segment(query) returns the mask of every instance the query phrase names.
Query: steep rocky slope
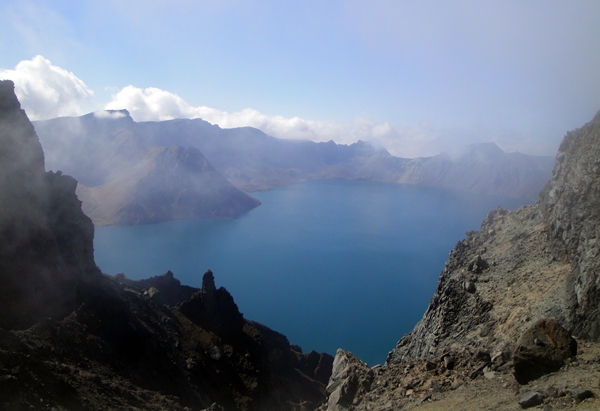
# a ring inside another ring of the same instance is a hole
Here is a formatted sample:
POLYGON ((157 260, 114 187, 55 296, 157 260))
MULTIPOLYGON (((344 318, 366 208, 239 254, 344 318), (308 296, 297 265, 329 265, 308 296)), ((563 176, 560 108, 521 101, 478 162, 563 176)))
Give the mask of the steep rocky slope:
POLYGON ((202 289, 183 286, 170 274, 135 282, 120 275, 112 277, 101 274, 93 259, 93 224, 81 211, 81 205, 75 194, 76 181, 72 178, 44 170, 44 156, 35 132, 15 96, 13 82, 5 81, 0 83, 0 302, 0 409, 13 410, 49 409, 68 410, 194 409, 261 410, 312 410, 323 400, 333 358, 327 354, 303 353, 284 336, 263 325, 245 319, 226 288, 216 288, 213 274, 209 271, 204 275, 202 289))
POLYGON ((47 316, 63 315, 72 311, 85 286, 96 282, 101 274, 93 261, 93 227, 90 219, 83 214, 75 192, 77 183, 73 178, 52 172, 46 173, 44 167, 44 155, 34 129, 14 95, 12 82, 4 81, 0 83, 0 299, 0 327, 27 327, 47 316))
POLYGON ((330 398, 323 410, 357 410, 426 409, 516 409, 539 405, 545 409, 572 407, 597 410, 600 404, 597 398, 600 374, 599 292, 599 245, 597 240, 600 223, 600 112, 580 129, 568 133, 560 146, 551 180, 542 191, 537 203, 511 211, 499 209, 490 212, 478 231, 469 232, 452 250, 439 279, 437 288, 422 319, 411 332, 403 337, 389 354, 385 366, 370 369, 348 353, 340 351, 336 356, 332 378, 327 389, 330 398))
POLYGON ((24 331, 0 331, 0 409, 128 410, 133 409, 164 410, 202 409, 218 404, 210 409, 243 410, 312 410, 323 400, 325 384, 331 372, 332 356, 313 352, 303 354, 282 335, 262 325, 244 319, 229 293, 223 288, 215 288, 213 273, 206 272, 202 290, 195 289, 190 298, 189 291, 169 274, 140 283, 118 276, 114 278, 105 277, 79 307, 65 318, 47 319, 24 331), (162 304, 161 294, 175 298, 176 306, 162 304), (179 300, 176 295, 185 296, 186 300, 179 300))

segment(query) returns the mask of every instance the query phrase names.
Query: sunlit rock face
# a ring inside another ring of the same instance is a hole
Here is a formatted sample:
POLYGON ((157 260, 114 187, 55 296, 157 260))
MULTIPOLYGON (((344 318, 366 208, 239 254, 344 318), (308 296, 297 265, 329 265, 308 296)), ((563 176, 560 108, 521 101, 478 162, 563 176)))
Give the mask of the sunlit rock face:
POLYGON ((555 251, 572 266, 569 282, 570 304, 573 308, 570 313, 574 333, 583 338, 600 341, 600 313, 597 309, 600 305, 600 244, 598 240, 600 236, 600 111, 592 120, 581 128, 567 133, 559 149, 551 181, 542 192, 540 201, 546 217, 550 222, 548 229, 548 236, 555 251))
POLYGON ((69 313, 75 306, 78 294, 87 283, 93 283, 100 275, 93 259, 93 226, 90 219, 83 214, 80 203, 75 194, 77 182, 72 178, 61 173, 45 172, 43 151, 34 129, 14 94, 14 84, 10 81, 0 81, 0 302, 0 328, 26 328, 42 318, 62 316, 69 313))

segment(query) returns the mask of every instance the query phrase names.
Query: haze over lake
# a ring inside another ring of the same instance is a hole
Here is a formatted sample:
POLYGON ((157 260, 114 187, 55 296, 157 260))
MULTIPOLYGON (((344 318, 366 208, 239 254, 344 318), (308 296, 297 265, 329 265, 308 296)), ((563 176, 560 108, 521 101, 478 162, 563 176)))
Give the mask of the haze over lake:
POLYGON ((286 335, 291 343, 300 345, 305 352, 312 349, 335 354, 336 348, 343 347, 371 365, 382 363, 399 338, 410 330, 422 316, 435 289, 438 277, 452 247, 465 236, 465 231, 477 229, 489 211, 500 206, 511 209, 523 204, 522 200, 486 196, 460 191, 365 181, 321 180, 292 185, 252 194, 263 203, 239 219, 176 221, 153 225, 96 227, 95 258, 102 271, 109 274, 124 273, 128 278, 139 279, 162 274, 170 269, 183 284, 200 287, 203 272, 213 269, 217 285, 229 289, 245 318, 259 322, 286 335))

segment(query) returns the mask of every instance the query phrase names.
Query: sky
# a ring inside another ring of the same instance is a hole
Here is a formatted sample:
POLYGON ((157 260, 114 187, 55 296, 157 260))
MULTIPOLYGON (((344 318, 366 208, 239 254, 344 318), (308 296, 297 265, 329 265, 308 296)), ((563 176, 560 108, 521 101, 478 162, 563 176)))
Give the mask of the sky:
POLYGON ((276 137, 350 143, 362 139, 387 148, 392 154, 404 157, 430 156, 472 143, 495 141, 504 151, 553 156, 566 132, 582 126, 600 110, 600 1, 509 0, 497 1, 307 0, 300 2, 268 0, 132 0, 128 1, 106 0, 0 0, 0 79, 13 79, 21 104, 32 120, 79 115, 103 109, 128 109, 135 121, 162 120, 176 118, 201 118, 224 127, 254 126, 276 137))

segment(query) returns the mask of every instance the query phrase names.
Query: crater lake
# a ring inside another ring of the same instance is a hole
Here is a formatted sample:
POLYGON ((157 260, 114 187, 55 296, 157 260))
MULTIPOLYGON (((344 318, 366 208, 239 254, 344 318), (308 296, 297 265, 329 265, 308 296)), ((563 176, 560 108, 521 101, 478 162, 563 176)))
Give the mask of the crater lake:
POLYGON ((245 318, 259 322, 287 336, 290 342, 298 345, 305 351, 314 350, 334 355, 337 348, 349 350, 370 365, 384 362, 388 353, 402 336, 411 330, 424 313, 450 250, 464 237, 467 230, 477 230, 488 212, 500 206, 510 209, 523 205, 524 201, 445 189, 366 181, 316 180, 251 194, 263 203, 238 219, 225 219, 174 221, 152 225, 96 227, 94 244, 96 264, 107 274, 124 273, 128 278, 139 279, 159 275, 171 270, 183 284, 200 287, 202 276, 207 269, 213 270, 217 287, 223 286, 230 292, 245 318))

